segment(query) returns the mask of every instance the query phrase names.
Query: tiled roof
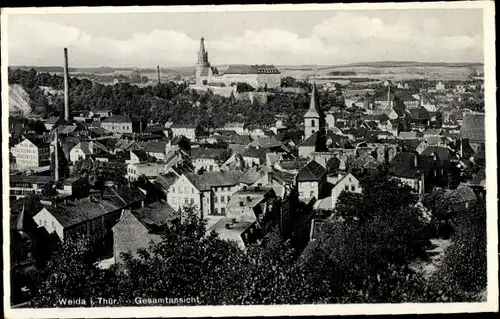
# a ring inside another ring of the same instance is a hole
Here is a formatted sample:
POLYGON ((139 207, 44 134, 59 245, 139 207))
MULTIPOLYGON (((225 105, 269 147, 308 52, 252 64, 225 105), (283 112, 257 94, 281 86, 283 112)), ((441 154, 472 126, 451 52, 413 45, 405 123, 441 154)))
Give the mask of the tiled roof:
POLYGON ((324 174, 326 174, 327 170, 321 165, 315 161, 313 160, 301 169, 299 171, 297 175, 297 181, 301 182, 308 181, 319 181, 324 174))
POLYGON ((168 225, 168 226, 172 225, 173 221, 180 218, 179 212, 175 210, 166 202, 164 200, 152 203, 133 211, 133 215, 143 224, 149 229, 151 230, 168 225))
POLYGON ((431 119, 429 111, 422 107, 420 107, 418 108, 409 110, 410 116, 410 118, 415 119, 421 120, 425 120, 425 119, 429 120, 431 119))
POLYGON ((132 121, 130 117, 125 115, 115 115, 111 116, 102 121, 104 123, 132 123, 132 121))
POLYGON ((419 176, 422 174, 427 174, 434 166, 434 161, 432 156, 425 156, 419 155, 415 153, 409 152, 403 152, 397 154, 390 163, 391 167, 390 169, 393 176, 410 178, 414 178, 419 176), (415 157, 417 157, 417 164, 415 167, 415 157))
POLYGON ((277 70, 275 66, 271 65, 230 65, 226 71, 225 70, 224 74, 264 74, 268 73, 273 74, 280 74, 279 70, 277 70))
POLYGON ((144 147, 144 151, 150 153, 163 153, 163 155, 166 151, 166 142, 158 141, 149 141, 144 147))
POLYGON ((172 184, 177 180, 179 176, 175 173, 173 172, 169 172, 165 174, 160 174, 154 181, 154 183, 160 185, 160 186, 163 190, 167 191, 172 184))
POLYGON ((232 171, 212 172, 206 172, 200 175, 193 173, 186 173, 185 176, 195 185, 198 190, 203 191, 210 190, 214 186, 230 186, 238 184, 243 173, 237 169, 232 171))
POLYGON ((477 141, 478 142, 485 142, 485 117, 484 113, 470 113, 465 116, 463 121, 460 133, 460 138, 464 139, 468 139, 473 142, 477 141))
POLYGON ((191 149, 191 158, 194 159, 215 159, 220 156, 224 151, 224 149, 212 148, 195 147, 191 149))
POLYGON ((242 155, 244 157, 249 157, 254 158, 265 159, 265 153, 269 150, 266 148, 259 148, 250 146, 250 147, 247 148, 242 155))
POLYGON ((62 119, 58 117, 51 117, 49 118, 44 122, 47 124, 55 124, 62 119))
POLYGON ((469 184, 472 186, 476 186, 485 187, 486 185, 486 180, 485 169, 481 169, 474 177, 470 182, 469 184))
POLYGON ((171 129, 180 128, 187 128, 194 129, 198 127, 198 126, 199 125, 190 123, 188 124, 175 123, 170 126, 171 129))
POLYGON ((104 190, 103 194, 103 198, 113 202, 117 207, 125 207, 143 200, 145 199, 145 195, 140 191, 138 189, 125 186, 119 187, 109 187, 104 190))
POLYGON ((448 148, 447 147, 433 146, 428 146, 421 154, 421 155, 432 156, 433 153, 436 154, 439 160, 446 161, 450 159, 450 152, 448 148))
POLYGON ((21 182, 32 183, 41 184, 46 183, 50 181, 54 181, 54 177, 53 176, 49 176, 29 175, 10 175, 9 178, 10 182, 21 182))
POLYGON ((65 228, 102 216, 119 209, 119 207, 115 206, 111 201, 105 200, 92 201, 88 198, 64 204, 58 204, 57 207, 51 206, 46 208, 57 220, 65 228))

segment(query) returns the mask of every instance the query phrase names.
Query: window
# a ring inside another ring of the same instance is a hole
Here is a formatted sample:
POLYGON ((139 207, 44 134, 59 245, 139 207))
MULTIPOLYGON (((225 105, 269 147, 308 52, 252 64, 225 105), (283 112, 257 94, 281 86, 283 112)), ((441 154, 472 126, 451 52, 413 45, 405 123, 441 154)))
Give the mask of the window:
POLYGON ((355 184, 351 185, 351 191, 353 191, 354 193, 355 189, 355 185, 353 185, 355 184))
POLYGON ((190 201, 191 204, 194 204, 194 198, 191 198, 190 201))
POLYGON ((352 179, 353 178, 349 177, 349 182, 352 182, 352 179))
POLYGON ((221 203, 225 203, 225 197, 223 196, 221 196, 221 203))
POLYGON ((192 187, 191 192, 193 195, 195 191, 194 192, 194 188, 193 189, 192 187))
POLYGON ((188 204, 188 198, 186 198, 188 197, 184 198, 184 203, 187 204, 188 204))
POLYGON ((314 191, 310 191, 310 196, 311 198, 314 197, 314 191))
POLYGON ((175 193, 175 187, 172 187, 172 192, 175 193))
POLYGON ((185 187, 185 193, 188 194, 189 192, 189 188, 187 187, 185 187))
POLYGON ((221 208, 221 214, 225 214, 225 208, 221 208))
POLYGON ((348 191, 349 189, 349 185, 346 184, 345 186, 345 190, 348 191))
POLYGON ((227 196, 227 201, 229 204, 230 198, 230 196, 227 196))
POLYGON ((217 203, 218 202, 218 198, 216 195, 214 198, 214 203, 217 203))
MULTIPOLYGON (((313 126, 315 126, 315 121, 313 120, 311 120, 311 126, 315 127, 313 126)), ((313 132, 314 134, 314 129, 313 132)))
POLYGON ((218 214, 218 208, 215 208, 214 210, 214 214, 218 214))

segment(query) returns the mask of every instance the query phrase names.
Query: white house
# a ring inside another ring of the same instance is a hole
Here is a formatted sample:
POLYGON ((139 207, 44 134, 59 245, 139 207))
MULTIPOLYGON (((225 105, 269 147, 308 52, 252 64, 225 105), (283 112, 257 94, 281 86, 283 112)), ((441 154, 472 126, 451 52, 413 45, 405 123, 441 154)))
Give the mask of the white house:
POLYGON ((90 156, 93 155, 97 155, 102 153, 106 151, 106 150, 105 146, 97 142, 91 141, 89 142, 81 142, 74 146, 70 151, 70 161, 74 163, 81 159, 86 159, 90 156))
POLYGON ((363 191, 360 185, 359 180, 350 173, 349 172, 346 176, 340 177, 332 189, 331 193, 332 199, 332 208, 335 208, 339 195, 344 191, 359 194, 363 191))
POLYGON ((134 181, 138 180, 140 176, 144 175, 148 178, 156 178, 160 174, 164 172, 165 168, 165 164, 153 163, 131 163, 127 165, 127 171, 126 178, 130 181, 134 181))

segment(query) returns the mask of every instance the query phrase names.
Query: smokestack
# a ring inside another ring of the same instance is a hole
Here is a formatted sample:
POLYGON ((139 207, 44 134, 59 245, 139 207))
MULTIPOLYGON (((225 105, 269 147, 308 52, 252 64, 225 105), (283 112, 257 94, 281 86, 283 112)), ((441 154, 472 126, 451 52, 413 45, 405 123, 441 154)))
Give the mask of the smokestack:
POLYGON ((414 154, 414 163, 415 167, 418 167, 418 155, 416 154, 414 154))
POLYGON ((69 78, 68 65, 68 61, 67 48, 64 48, 64 117, 65 121, 69 121, 69 115, 70 117, 69 110, 69 78))
POLYGON ((59 180, 59 170, 58 151, 58 133, 56 129, 55 136, 55 143, 54 148, 55 146, 54 152, 55 168, 55 182, 56 184, 59 180))
POLYGON ((160 78, 160 68, 161 67, 157 66, 157 71, 158 83, 159 85, 161 81, 160 78))

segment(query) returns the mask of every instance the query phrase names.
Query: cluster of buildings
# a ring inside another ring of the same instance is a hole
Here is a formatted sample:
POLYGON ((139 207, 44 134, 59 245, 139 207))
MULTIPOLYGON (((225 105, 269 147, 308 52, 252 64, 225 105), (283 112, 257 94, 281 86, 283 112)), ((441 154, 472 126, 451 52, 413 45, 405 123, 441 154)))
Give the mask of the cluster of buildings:
POLYGON ((196 66, 196 70, 195 77, 197 86, 207 85, 212 86, 221 86, 230 87, 237 83, 245 83, 251 86, 255 89, 268 87, 269 89, 280 88, 281 86, 281 73, 274 65, 230 65, 224 73, 219 73, 218 69, 210 64, 208 57, 208 53, 205 48, 204 40, 203 36, 200 41, 200 49, 198 53, 198 60, 196 66))
MULTIPOLYGON (((196 125, 185 125, 174 123, 136 124, 128 116, 114 115, 105 110, 97 110, 78 118, 51 121, 46 123, 46 132, 36 135, 28 125, 20 123, 10 125, 11 164, 17 168, 10 174, 11 231, 17 251, 15 267, 27 267, 33 264, 33 257, 30 253, 31 238, 41 232, 60 241, 83 234, 97 247, 108 247, 114 262, 120 262, 122 252, 135 252, 161 239, 161 232, 185 219, 185 207, 192 207, 200 219, 206 220, 207 234, 216 231, 221 238, 236 242, 242 249, 259 242, 276 226, 284 235, 302 238, 302 249, 319 236, 317 228, 325 222, 324 212, 334 213, 339 196, 345 192, 359 194, 363 192, 359 172, 375 169, 383 164, 389 165, 391 177, 409 186, 421 197, 437 188, 448 188, 450 169, 454 166, 462 170, 484 159, 484 113, 462 110, 463 119, 457 127, 449 127, 437 110, 430 112, 410 98, 402 100, 406 108, 396 109, 389 95, 388 104, 372 102, 364 112, 351 112, 341 109, 321 110, 318 99, 316 86, 314 84, 308 109, 304 115, 302 127, 286 128, 278 117, 275 127, 265 127, 249 130, 244 123, 229 123, 208 133, 196 125), (127 184, 117 185, 110 179, 97 188, 86 175, 76 175, 70 178, 59 176, 58 164, 63 157, 72 170, 83 159, 95 162, 126 178, 127 184), (27 212, 29 195, 38 195, 41 200, 27 212), (54 171, 42 167, 50 165, 52 159, 54 171), (52 187, 53 193, 47 197, 47 187, 52 187), (223 141, 227 148, 217 148, 223 141)), ((473 199, 485 193, 485 176, 483 168, 469 182, 460 184, 457 193, 473 199)), ((197 76, 208 70, 212 77, 216 69, 210 66, 202 39, 197 76)))

